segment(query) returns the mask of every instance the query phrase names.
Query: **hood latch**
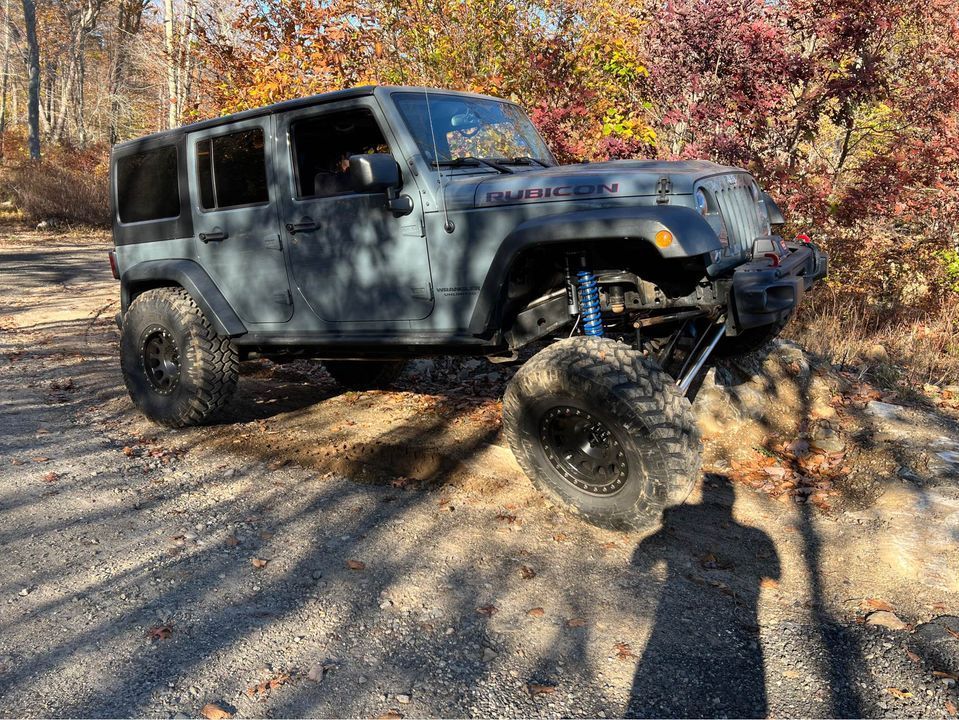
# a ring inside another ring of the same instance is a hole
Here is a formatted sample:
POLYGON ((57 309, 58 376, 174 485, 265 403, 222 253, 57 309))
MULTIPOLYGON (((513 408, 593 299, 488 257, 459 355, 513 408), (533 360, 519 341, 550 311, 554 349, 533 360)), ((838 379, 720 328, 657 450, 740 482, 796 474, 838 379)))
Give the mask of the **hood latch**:
POLYGON ((669 198, 668 196, 672 188, 672 183, 668 176, 663 176, 659 178, 656 188, 657 194, 656 204, 660 205, 669 203, 669 198))

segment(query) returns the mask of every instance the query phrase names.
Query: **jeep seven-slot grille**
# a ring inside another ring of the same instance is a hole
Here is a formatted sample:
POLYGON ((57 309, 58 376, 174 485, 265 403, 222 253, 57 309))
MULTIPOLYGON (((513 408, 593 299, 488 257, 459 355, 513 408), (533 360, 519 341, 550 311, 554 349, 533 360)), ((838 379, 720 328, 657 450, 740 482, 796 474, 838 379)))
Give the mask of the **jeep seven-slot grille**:
POLYGON ((767 230, 760 222, 755 202, 749 187, 741 176, 725 176, 720 183, 716 183, 719 187, 713 187, 713 193, 716 199, 728 233, 730 249, 734 252, 751 249, 754 238, 767 234, 767 230), (726 177, 737 179, 734 183, 727 182, 726 177))

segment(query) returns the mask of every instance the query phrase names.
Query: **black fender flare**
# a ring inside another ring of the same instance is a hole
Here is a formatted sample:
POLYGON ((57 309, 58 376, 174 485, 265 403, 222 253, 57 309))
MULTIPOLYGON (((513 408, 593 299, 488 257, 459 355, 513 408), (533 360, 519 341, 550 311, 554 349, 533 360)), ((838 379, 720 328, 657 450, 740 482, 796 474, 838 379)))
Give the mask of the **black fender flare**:
POLYGON ((477 335, 486 331, 501 296, 511 265, 520 253, 531 248, 548 245, 577 242, 591 243, 605 240, 646 242, 656 249, 664 260, 699 256, 722 248, 719 238, 704 218, 694 209, 681 206, 652 205, 646 206, 589 209, 534 218, 520 224, 504 239, 493 259, 478 298, 470 323, 470 331, 477 335), (673 241, 665 248, 657 246, 653 238, 663 229, 672 233, 673 241))
POLYGON ((197 262, 186 259, 144 261, 131 267, 121 275, 121 312, 125 313, 129 306, 137 289, 144 288, 160 287, 166 284, 175 284, 185 289, 197 304, 219 335, 229 337, 234 337, 248 333, 246 327, 210 277, 197 262))

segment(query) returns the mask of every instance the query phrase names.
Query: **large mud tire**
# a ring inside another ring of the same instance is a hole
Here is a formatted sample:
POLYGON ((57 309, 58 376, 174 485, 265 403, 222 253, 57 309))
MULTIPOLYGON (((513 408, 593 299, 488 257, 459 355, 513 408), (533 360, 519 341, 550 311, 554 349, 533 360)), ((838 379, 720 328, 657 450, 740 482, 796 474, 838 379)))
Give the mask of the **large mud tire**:
POLYGON ((790 314, 775 323, 745 330, 738 335, 725 337, 716 347, 715 353, 718 357, 731 358, 736 358, 760 351, 767 347, 782 332, 791 318, 790 314))
POLYGON ((504 397, 504 426, 514 456, 537 488, 557 504, 594 525, 610 529, 648 531, 659 526, 664 508, 684 502, 701 470, 701 439, 689 402, 677 389, 675 383, 657 364, 623 344, 607 339, 579 337, 557 342, 533 357, 513 378, 504 397), (562 447, 587 447, 586 452, 606 453, 597 474, 582 471, 592 460, 577 464, 577 449, 565 455, 562 447), (584 422, 589 440, 576 444, 584 422), (590 476, 601 484, 591 485, 590 476))
POLYGON ((163 425, 181 427, 202 424, 224 408, 236 390, 239 371, 237 351, 230 339, 219 336, 188 293, 181 288, 158 288, 144 292, 132 302, 123 319, 121 338, 121 366, 125 384, 134 403, 147 417, 163 425))
POLYGON ((324 360, 323 365, 336 382, 346 389, 360 391, 378 389, 388 389, 399 378, 406 366, 406 360, 324 360))

